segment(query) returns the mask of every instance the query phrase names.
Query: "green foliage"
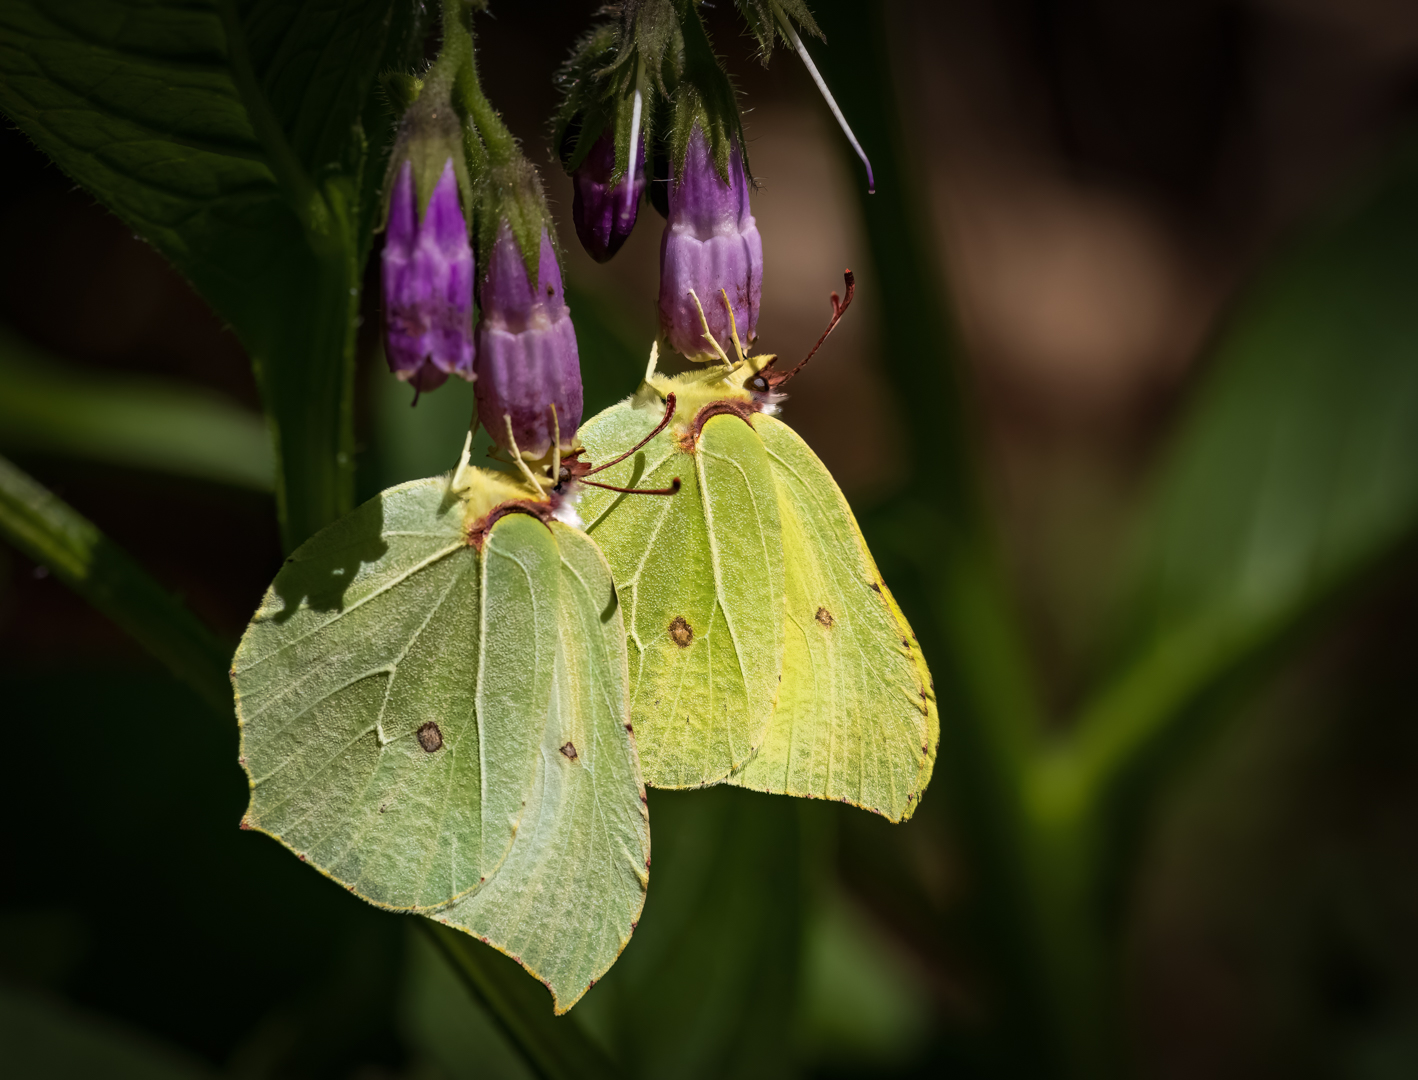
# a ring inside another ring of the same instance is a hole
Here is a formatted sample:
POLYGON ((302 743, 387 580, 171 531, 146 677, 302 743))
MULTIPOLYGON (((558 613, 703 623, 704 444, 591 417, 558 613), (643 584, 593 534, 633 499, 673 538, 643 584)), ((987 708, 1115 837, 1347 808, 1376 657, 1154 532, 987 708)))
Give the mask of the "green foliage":
POLYGON ((783 1077, 795 1071, 791 1034, 798 1011, 805 877, 803 804, 719 787, 695 792, 651 790, 650 807, 656 841, 655 879, 641 924, 622 958, 575 1011, 613 1052, 622 1076, 645 1078, 783 1077))
POLYGON ((4 1047, 7 1072, 36 1080, 64 1080, 101 1075, 116 1080, 199 1080, 214 1075, 200 1063, 106 1020, 0 985, 0 1046, 4 1047))
POLYGON ((446 480, 419 480, 385 492, 299 548, 274 581, 232 665, 252 800, 244 824, 274 836, 315 867, 379 906, 424 911, 510 953, 547 984, 563 1012, 613 963, 638 917, 648 879, 649 834, 626 716, 624 632, 609 573, 598 551, 578 531, 520 513, 488 514, 516 488, 476 473, 470 488, 454 492, 446 480))
POLYGON ((482 948, 465 935, 430 923, 426 924, 432 940, 451 966, 458 978, 515 1047, 535 1075, 553 1080, 576 1078, 599 1080, 617 1075, 617 1071, 600 1048, 571 1017, 552 1016, 546 1009, 543 993, 508 959, 482 948))
POLYGON ((273 490, 273 464, 269 435, 260 417, 210 394, 155 379, 102 377, 62 364, 8 330, 0 327, 0 443, 5 447, 144 468, 228 483, 261 491, 273 490))
POLYGON ((0 458, 0 530, 8 541, 45 566, 99 610, 110 617, 222 715, 229 709, 229 691, 222 676, 227 650, 202 623, 87 520, 4 458, 0 458))
POLYGON ((140 8, 115 0, 55 5, 21 1, 0 11, 0 108, 62 168, 169 258, 232 326, 252 357, 273 427, 279 461, 277 492, 284 536, 290 548, 351 507, 353 494, 352 369, 358 295, 376 213, 389 123, 371 90, 380 69, 407 63, 420 40, 411 8, 372 0, 286 4, 262 2, 155 3, 140 8))
MULTIPOLYGON (((821 26, 850 47, 823 56, 847 113, 872 135, 883 191, 862 203, 883 317, 908 453, 865 530, 921 638, 918 646, 829 475, 790 429, 763 415, 716 415, 682 442, 705 397, 681 403, 680 423, 602 479, 651 487, 684 480, 673 499, 588 492, 581 508, 619 583, 625 626, 605 560, 580 532, 513 513, 468 545, 469 513, 443 480, 403 484, 332 525, 352 503, 352 335, 391 126, 372 88, 378 73, 405 68, 421 41, 412 6, 372 3, 15 3, 0 9, 0 107, 58 164, 169 257, 235 329, 255 361, 279 455, 274 465, 259 423, 224 404, 153 383, 82 380, 0 338, 0 438, 15 449, 95 458, 263 489, 274 478, 292 561, 281 571, 237 661, 247 765, 256 781, 248 818, 364 898, 434 915, 419 924, 527 1066, 541 1076, 786 1075, 828 1047, 887 1048, 921 1038, 900 970, 871 968, 860 926, 823 878, 813 827, 837 809, 731 790, 732 784, 857 803, 896 821, 914 811, 938 750, 929 654, 944 706, 940 756, 970 887, 972 939, 988 972, 986 1039, 971 1053, 996 1073, 1097 1076, 1117 1071, 1122 904, 1138 844, 1175 767, 1297 640, 1413 538, 1418 524, 1418 158, 1411 147, 1290 248, 1230 318, 1155 479, 1114 654, 1076 714, 1046 726, 980 502, 958 362, 891 79, 881 12, 824 2, 821 26), (628 714, 652 782, 727 785, 700 793, 655 793, 656 887, 644 909, 649 840, 628 714), (473 937, 504 950, 548 982, 561 1011, 592 987, 574 1019, 554 1017, 533 981, 473 937), (440 725, 434 751, 417 737, 426 721, 440 725)), ((302 1054, 339 1056, 393 1006, 392 922, 229 829, 225 743, 178 725, 189 705, 140 680, 88 688, 14 679, 6 701, 45 727, 20 731, 27 761, 52 753, 60 700, 77 716, 53 805, 37 780, 19 779, 49 828, 94 853, 82 874, 45 883, 73 897, 130 863, 146 866, 152 895, 84 907, 113 940, 160 897, 191 891, 240 963, 307 980, 290 1000, 243 981, 255 1035, 234 1067, 281 1061, 285 1076, 312 1072, 302 1054), (84 788, 104 814, 75 815, 84 788)), ((0 532, 126 628, 214 707, 229 709, 228 649, 84 518, 9 463, 0 461, 0 532)), ((646 71, 601 71, 595 42, 576 78, 606 79, 618 118, 642 77, 668 95, 686 78, 678 125, 737 112, 694 5, 626 5, 622 30, 660 58, 646 71)), ((374 423, 378 487, 443 469, 471 407, 451 390, 411 414, 405 389, 383 380, 374 423)), ((585 359, 589 405, 604 407, 632 383, 638 364, 610 307, 572 292, 585 359)), ((118 1071, 133 1050, 37 1007, 10 1027, 84 1059, 85 1071, 118 1071)), ((655 426, 662 399, 643 391, 582 429, 592 460, 613 457, 655 426)), ((919 832, 842 831, 873 846, 891 893, 921 893, 919 832)), ((763 49, 790 19, 815 32, 803 4, 741 3, 763 49)), ((414 1019, 453 1025, 422 997, 414 1019)), ((207 941, 181 904, 185 941, 207 941)))
POLYGON ((1149 756, 1148 749, 1205 689, 1264 651, 1359 574, 1394 550, 1418 523, 1418 310, 1411 301, 1418 284, 1418 154, 1410 144, 1391 161, 1374 186, 1360 192, 1302 239, 1233 317, 1157 483, 1140 557, 1125 665, 1087 714, 1081 751, 1092 783, 1149 756))

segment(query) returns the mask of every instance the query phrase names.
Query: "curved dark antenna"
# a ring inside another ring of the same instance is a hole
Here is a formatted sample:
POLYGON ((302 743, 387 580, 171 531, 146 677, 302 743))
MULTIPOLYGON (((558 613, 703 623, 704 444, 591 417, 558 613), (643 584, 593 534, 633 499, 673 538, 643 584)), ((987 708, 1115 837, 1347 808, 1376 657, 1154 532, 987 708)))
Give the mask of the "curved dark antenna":
MULTIPOLYGON (((650 433, 634 446, 619 456, 590 470, 581 477, 581 482, 586 483, 585 476, 593 475, 621 462, 642 448, 667 427, 673 416, 676 405, 676 397, 675 393, 669 393, 666 398, 666 408, 664 416, 660 422, 650 433)), ((609 487, 608 485, 594 485, 596 486, 609 487)), ((610 490, 625 490, 616 488, 610 490)))
POLYGON ((750 380, 750 384, 760 381, 762 385, 751 387, 761 392, 775 391, 799 372, 812 358, 838 324, 854 297, 855 281, 853 272, 848 268, 844 272, 845 296, 841 299, 835 291, 831 295, 833 313, 826 328, 807 355, 791 370, 780 374, 770 370, 776 361, 772 361, 750 380))
POLYGON ((668 496, 676 494, 680 491, 682 485, 679 477, 675 477, 668 488, 656 489, 626 488, 587 480, 583 478, 578 482, 607 490, 628 494, 639 494, 668 496))

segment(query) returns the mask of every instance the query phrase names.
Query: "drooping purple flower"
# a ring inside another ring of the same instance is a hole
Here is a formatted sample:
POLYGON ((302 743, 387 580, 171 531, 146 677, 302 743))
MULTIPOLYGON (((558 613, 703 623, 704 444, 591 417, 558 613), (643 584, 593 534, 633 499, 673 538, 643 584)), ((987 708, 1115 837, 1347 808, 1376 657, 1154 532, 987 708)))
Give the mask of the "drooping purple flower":
POLYGON ((449 158, 420 220, 411 161, 403 162, 391 193, 386 239, 382 256, 383 305, 386 352, 391 371, 421 392, 437 388, 452 374, 473 379, 474 343, 472 328, 474 262, 453 163, 449 158))
POLYGON ((559 430, 561 447, 570 450, 581 419, 583 400, 576 335, 564 297, 560 269, 547 232, 542 229, 537 284, 533 289, 521 252, 505 219, 499 229, 480 290, 481 316, 477 331, 476 393, 479 419, 498 445, 509 451, 506 417, 510 417, 513 437, 520 452, 537 459, 550 452, 554 430, 559 430), (557 409, 554 424, 551 408, 557 409))
POLYGON ((674 349, 689 357, 703 357, 715 351, 704 335, 699 313, 690 291, 697 295, 712 335, 726 349, 730 349, 730 322, 721 291, 727 294, 739 335, 746 345, 755 335, 761 296, 763 260, 761 238, 750 210, 749 187, 738 145, 733 146, 728 165, 729 182, 721 178, 700 127, 691 133, 683 169, 669 187, 669 214, 662 240, 659 308, 662 332, 674 349))
POLYGON ((574 192, 573 217, 577 234, 585 250, 598 262, 608 261, 620 248, 633 229, 646 183, 643 166, 645 161, 644 138, 640 137, 634 159, 633 176, 623 176, 612 187, 611 183, 615 170, 614 130, 607 127, 572 175, 574 192))

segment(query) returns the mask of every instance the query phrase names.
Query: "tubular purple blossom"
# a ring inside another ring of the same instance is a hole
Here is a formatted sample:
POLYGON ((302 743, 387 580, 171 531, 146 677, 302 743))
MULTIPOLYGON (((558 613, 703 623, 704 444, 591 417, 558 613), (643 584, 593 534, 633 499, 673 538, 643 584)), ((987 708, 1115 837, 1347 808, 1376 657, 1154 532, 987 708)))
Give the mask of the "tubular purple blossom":
POLYGON ((572 175, 574 191, 573 218, 578 237, 586 251, 598 262, 606 262, 618 251, 634 227, 640 201, 646 186, 643 164, 645 160, 644 139, 640 138, 634 159, 638 164, 633 177, 624 176, 612 187, 611 182, 615 169, 614 129, 607 128, 572 175))
POLYGON ((480 292, 482 313, 477 332, 476 394, 479 420, 499 446, 510 451, 507 416, 518 451, 535 459, 550 453, 554 430, 558 430, 562 449, 571 449, 581 418, 583 402, 576 335, 564 298, 561 271, 545 227, 541 234, 537 284, 535 290, 507 220, 500 224, 480 292), (557 409, 554 424, 551 408, 557 409))
POLYGON ((382 279, 386 354, 392 372, 422 392, 440 386, 450 374, 473 379, 474 349, 472 318, 474 263, 452 159, 447 161, 420 220, 412 162, 405 161, 397 174, 389 205, 387 232, 382 258, 382 279))
POLYGON ((703 133, 697 126, 690 136, 683 168, 669 188, 669 215, 661 246, 660 316, 662 332, 673 348, 691 358, 714 354, 713 346, 704 336, 698 308, 690 291, 697 295, 712 334, 722 345, 729 341, 730 322, 720 290, 727 294, 740 337, 746 342, 754 339, 761 298, 763 260, 761 239, 749 206, 749 187, 738 145, 734 144, 728 164, 729 182, 719 176, 703 133))

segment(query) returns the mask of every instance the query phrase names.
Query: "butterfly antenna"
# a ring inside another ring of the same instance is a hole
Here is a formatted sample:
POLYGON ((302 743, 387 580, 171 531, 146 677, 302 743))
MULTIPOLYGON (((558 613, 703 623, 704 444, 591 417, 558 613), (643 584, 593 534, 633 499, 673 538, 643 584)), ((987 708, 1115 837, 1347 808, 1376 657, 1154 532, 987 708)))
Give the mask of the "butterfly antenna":
POLYGON ((628 488, 610 485, 584 479, 579 482, 603 489, 626 494, 637 494, 667 496, 677 494, 682 487, 680 477, 675 477, 668 488, 652 489, 628 488))
POLYGON ((723 349, 711 332, 700 301, 695 292, 692 288, 689 293, 698 311, 704 335, 713 346, 715 352, 727 367, 732 365, 723 349))
POLYGON ((854 298, 855 284, 853 272, 849 269, 844 272, 845 297, 840 299, 835 291, 831 294, 833 314, 826 328, 808 354, 792 369, 775 381, 780 386, 798 373, 812 358, 838 324, 854 298))
POLYGON ((542 489, 535 475, 523 459, 513 433, 510 414, 504 414, 505 425, 513 459, 520 469, 524 476, 535 491, 540 492, 542 489))
MULTIPOLYGON (((672 419, 676 406, 676 396, 673 392, 666 396, 666 407, 664 415, 658 425, 636 445, 617 457, 592 469, 584 475, 589 476, 600 472, 619 463, 641 449, 666 428, 672 419)), ((583 476, 581 482, 590 483, 583 476)))

